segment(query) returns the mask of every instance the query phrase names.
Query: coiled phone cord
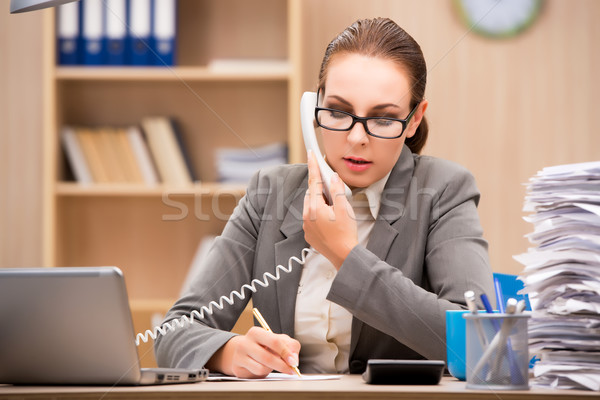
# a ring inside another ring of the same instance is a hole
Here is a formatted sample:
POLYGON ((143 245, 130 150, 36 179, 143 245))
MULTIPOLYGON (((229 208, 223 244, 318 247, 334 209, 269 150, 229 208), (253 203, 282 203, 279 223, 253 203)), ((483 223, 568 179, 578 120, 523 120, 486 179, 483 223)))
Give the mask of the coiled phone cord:
POLYGON ((301 259, 295 256, 289 258, 287 268, 282 265, 277 265, 275 269, 275 275, 269 272, 265 272, 262 277, 262 280, 257 278, 252 280, 249 284, 244 284, 239 291, 232 291, 228 296, 222 295, 218 302, 212 300, 207 306, 203 306, 198 310, 194 310, 189 314, 155 327, 151 330, 149 329, 142 333, 136 335, 135 343, 138 347, 142 342, 146 343, 151 337, 154 341, 159 336, 165 335, 169 332, 193 323, 196 320, 205 319, 205 314, 212 315, 217 307, 221 311, 224 307, 224 301, 231 305, 235 302, 234 296, 242 300, 246 298, 246 289, 256 294, 258 285, 266 288, 270 284, 269 280, 274 282, 281 278, 281 272, 290 273, 293 267, 293 262, 303 265, 309 252, 315 251, 305 247, 301 252, 301 259))

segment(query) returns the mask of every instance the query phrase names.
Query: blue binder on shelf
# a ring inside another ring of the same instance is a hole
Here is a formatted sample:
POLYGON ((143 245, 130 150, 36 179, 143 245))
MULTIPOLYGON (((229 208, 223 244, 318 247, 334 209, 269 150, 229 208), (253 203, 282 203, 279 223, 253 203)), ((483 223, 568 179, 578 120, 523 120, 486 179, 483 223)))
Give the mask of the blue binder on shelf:
POLYGON ((59 65, 75 65, 79 64, 80 42, 80 4, 77 2, 73 2, 62 5, 57 8, 56 32, 57 44, 57 59, 59 65))
POLYGON ((171 66, 175 65, 176 35, 176 0, 153 0, 152 15, 152 47, 151 64, 159 66, 171 66))
POLYGON ((105 39, 106 65, 123 65, 127 64, 126 55, 127 20, 127 4, 126 0, 105 0, 105 39))
POLYGON ((151 30, 152 0, 130 0, 128 14, 128 52, 131 65, 144 66, 150 65, 152 51, 151 36, 151 30))
POLYGON ((88 65, 102 65, 105 63, 104 38, 104 13, 103 0, 82 0, 81 5, 82 36, 83 58, 83 64, 88 65))

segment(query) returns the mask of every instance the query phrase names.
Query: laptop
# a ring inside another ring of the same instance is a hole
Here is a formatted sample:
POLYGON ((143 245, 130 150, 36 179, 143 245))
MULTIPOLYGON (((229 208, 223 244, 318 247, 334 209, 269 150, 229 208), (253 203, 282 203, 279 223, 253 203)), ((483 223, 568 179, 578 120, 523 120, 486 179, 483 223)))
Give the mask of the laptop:
POLYGON ((0 383, 15 384, 33 384, 138 385, 197 382, 205 380, 209 371, 203 368, 191 370, 184 369, 140 368, 135 341, 135 334, 123 274, 117 267, 70 267, 64 268, 0 269, 0 383))

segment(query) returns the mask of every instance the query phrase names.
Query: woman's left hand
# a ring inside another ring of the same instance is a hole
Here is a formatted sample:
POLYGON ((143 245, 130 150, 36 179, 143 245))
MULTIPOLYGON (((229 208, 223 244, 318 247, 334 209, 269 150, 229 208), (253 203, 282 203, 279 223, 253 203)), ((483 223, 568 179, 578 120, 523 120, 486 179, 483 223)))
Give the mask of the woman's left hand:
POLYGON ((323 184, 317 161, 314 154, 309 152, 308 167, 309 176, 307 193, 304 200, 303 221, 303 226, 306 241, 316 250, 330 260, 338 270, 352 249, 358 242, 357 224, 353 210, 345 195, 343 182, 335 172, 332 178, 330 188, 333 205, 326 204, 323 194, 323 184))

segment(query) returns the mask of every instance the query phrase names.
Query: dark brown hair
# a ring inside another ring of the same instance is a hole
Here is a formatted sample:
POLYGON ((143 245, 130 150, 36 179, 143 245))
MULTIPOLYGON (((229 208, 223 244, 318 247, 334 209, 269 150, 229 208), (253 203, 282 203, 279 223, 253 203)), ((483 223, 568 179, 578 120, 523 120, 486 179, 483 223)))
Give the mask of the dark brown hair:
MULTIPOLYGON (((426 63, 420 47, 416 41, 393 21, 387 18, 375 18, 358 20, 348 27, 329 43, 326 49, 319 73, 319 89, 324 92, 328 68, 333 56, 340 53, 355 53, 371 57, 377 57, 391 60, 399 64, 408 75, 411 88, 411 96, 410 105, 411 109, 424 98, 427 74, 426 63)), ((406 145, 415 153, 420 153, 426 142, 428 134, 428 125, 424 116, 413 137, 406 139, 406 145)))

